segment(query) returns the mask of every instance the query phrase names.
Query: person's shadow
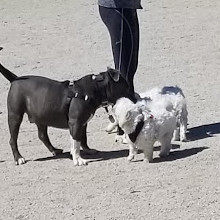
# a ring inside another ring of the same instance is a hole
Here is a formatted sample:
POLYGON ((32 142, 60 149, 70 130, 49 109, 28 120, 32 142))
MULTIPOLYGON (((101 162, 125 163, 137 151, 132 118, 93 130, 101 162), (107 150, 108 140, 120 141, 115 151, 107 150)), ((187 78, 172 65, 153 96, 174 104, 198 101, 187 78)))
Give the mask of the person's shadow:
POLYGON ((220 122, 217 123, 202 125, 188 129, 187 138, 188 141, 194 141, 211 137, 215 136, 216 134, 220 134, 220 122))

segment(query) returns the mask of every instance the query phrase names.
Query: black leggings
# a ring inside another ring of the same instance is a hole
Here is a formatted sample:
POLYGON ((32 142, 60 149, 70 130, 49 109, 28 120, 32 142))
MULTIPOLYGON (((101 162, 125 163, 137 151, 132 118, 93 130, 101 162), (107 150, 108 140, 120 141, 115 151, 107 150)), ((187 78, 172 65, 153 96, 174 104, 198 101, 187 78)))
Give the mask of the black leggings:
POLYGON ((139 24, 136 9, 121 9, 107 8, 99 6, 99 12, 102 19, 104 23, 107 27, 111 38, 111 42, 115 68, 119 70, 124 78, 126 79, 129 85, 131 92, 134 92, 134 85, 133 83, 134 75, 136 71, 138 63, 139 39, 139 24))

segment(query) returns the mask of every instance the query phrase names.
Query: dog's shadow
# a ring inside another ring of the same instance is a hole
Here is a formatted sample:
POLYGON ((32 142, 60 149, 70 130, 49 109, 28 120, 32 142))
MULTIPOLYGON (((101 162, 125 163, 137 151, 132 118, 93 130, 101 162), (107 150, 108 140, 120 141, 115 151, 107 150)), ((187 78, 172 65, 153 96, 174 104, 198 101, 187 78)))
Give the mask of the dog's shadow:
MULTIPOLYGON (((81 156, 85 159, 91 160, 90 162, 102 161, 107 160, 120 158, 127 157, 128 155, 128 150, 126 149, 121 149, 123 150, 107 151, 97 151, 97 153, 95 154, 87 154, 82 151, 80 152, 81 156)), ((72 159, 70 152, 66 152, 59 155, 55 156, 48 157, 42 158, 40 158, 33 161, 45 161, 59 159, 72 159)))
POLYGON ((212 137, 217 134, 220 134, 220 122, 218 123, 208 124, 195 127, 188 129, 187 138, 188 141, 194 141, 207 138, 212 137))
POLYGON ((203 151, 204 150, 208 149, 208 147, 194 147, 196 148, 182 149, 184 150, 171 151, 169 155, 170 156, 160 158, 160 157, 154 159, 153 162, 153 163, 168 162, 174 161, 177 160, 186 158, 197 154, 203 151))
MULTIPOLYGON (((86 154, 82 151, 81 152, 82 157, 85 159, 89 160, 90 164, 92 162, 105 161, 107 160, 120 158, 127 157, 129 152, 126 148, 122 150, 108 151, 99 151, 95 154, 92 155, 86 154)), ((168 157, 162 158, 155 158, 153 162, 154 163, 164 162, 168 161, 172 161, 189 157, 201 152, 206 149, 209 149, 206 147, 197 147, 199 148, 195 148, 180 150, 172 151, 168 157)), ((66 152, 56 156, 52 156, 50 157, 40 158, 33 161, 44 161, 60 159, 72 159, 70 152, 66 152)), ((172 150, 178 149, 181 147, 178 145, 172 145, 172 150)), ((158 146, 154 148, 154 151, 159 151, 160 147, 158 146)), ((133 162, 139 162, 144 160, 137 160, 133 162)), ((143 152, 139 151, 138 150, 138 154, 143 152)))

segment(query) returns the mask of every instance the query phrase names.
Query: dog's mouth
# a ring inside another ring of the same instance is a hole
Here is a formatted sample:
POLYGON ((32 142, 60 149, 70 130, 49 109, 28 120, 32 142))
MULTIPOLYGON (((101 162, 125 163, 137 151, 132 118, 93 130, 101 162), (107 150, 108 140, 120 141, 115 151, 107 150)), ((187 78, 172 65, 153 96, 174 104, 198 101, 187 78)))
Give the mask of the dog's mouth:
POLYGON ((115 121, 114 117, 112 115, 108 115, 110 116, 108 117, 111 123, 114 123, 115 121))

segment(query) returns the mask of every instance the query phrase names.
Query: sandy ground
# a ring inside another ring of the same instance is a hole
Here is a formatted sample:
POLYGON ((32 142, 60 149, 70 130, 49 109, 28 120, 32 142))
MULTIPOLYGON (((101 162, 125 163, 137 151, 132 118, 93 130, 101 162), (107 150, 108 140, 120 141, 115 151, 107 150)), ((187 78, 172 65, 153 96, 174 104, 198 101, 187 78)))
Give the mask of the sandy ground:
MULTIPOLYGON (((171 155, 165 160, 158 159, 158 147, 154 153, 154 163, 146 164, 142 161, 143 155, 139 154, 134 162, 129 163, 126 158, 128 154, 127 146, 114 142, 114 134, 109 135, 104 130, 108 122, 104 109, 99 109, 89 125, 88 136, 90 146, 101 151, 97 158, 90 158, 91 163, 84 167, 74 167, 69 155, 70 145, 69 131, 54 129, 49 130, 52 143, 66 152, 59 158, 54 158, 38 139, 36 127, 28 122, 26 116, 22 125, 19 140, 19 149, 28 162, 21 166, 15 166, 9 144, 9 135, 7 121, 6 99, 10 83, 2 77, 0 81, 0 132, 1 136, 0 173, 0 219, 28 219, 32 220, 47 219, 92 219, 141 219, 145 220, 158 219, 184 219, 215 220, 220 219, 220 104, 220 74, 220 0, 185 0, 181 1, 171 0, 143 0, 143 10, 139 11, 141 38, 139 67, 135 79, 135 87, 138 92, 157 86, 168 85, 179 85, 183 90, 187 98, 189 115, 189 130, 188 137, 191 141, 184 143, 175 142, 171 155)), ((35 0, 0 0, 0 44, 4 49, 0 54, 0 62, 18 75, 26 75, 30 74, 46 76, 59 80, 76 79, 88 73, 97 73, 113 65, 108 34, 98 15, 96 0, 82 0, 78 1, 62 0, 39 1, 35 0)))

